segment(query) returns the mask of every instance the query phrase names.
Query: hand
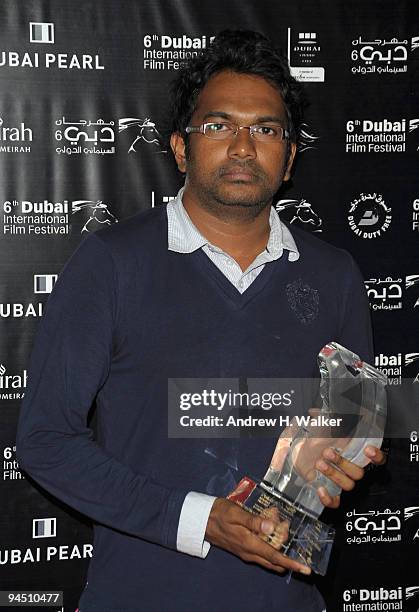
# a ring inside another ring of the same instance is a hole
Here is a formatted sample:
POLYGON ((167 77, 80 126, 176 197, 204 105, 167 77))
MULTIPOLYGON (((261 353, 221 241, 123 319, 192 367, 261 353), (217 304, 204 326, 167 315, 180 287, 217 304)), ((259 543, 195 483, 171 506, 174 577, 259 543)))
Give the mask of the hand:
MULTIPOLYGON (((342 457, 341 455, 331 448, 326 448, 322 454, 322 458, 316 462, 316 468, 345 491, 351 491, 354 487, 356 482, 362 479, 364 475, 364 469, 342 457)), ((364 453, 371 463, 378 465, 384 464, 386 460, 386 455, 379 448, 372 446, 368 446, 364 449, 364 453)), ((331 508, 337 508, 340 503, 340 496, 331 496, 325 487, 320 487, 318 493, 321 501, 324 506, 331 508)))
POLYGON ((214 545, 234 554, 244 561, 258 564, 265 568, 281 574, 289 570, 296 571, 308 575, 312 572, 310 568, 291 559, 280 553, 270 544, 264 542, 262 538, 271 534, 276 530, 278 547, 285 543, 288 537, 288 526, 286 522, 281 522, 247 512, 234 503, 224 498, 217 498, 214 503, 208 520, 205 539, 214 545))

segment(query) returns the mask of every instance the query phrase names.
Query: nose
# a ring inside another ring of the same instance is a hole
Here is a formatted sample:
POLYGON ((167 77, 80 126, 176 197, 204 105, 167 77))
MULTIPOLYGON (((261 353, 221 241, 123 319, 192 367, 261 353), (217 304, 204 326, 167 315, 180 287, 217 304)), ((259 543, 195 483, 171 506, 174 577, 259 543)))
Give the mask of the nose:
POLYGON ((252 159, 256 158, 256 149, 253 137, 250 134, 249 128, 243 127, 238 129, 237 135, 232 138, 229 145, 228 150, 228 154, 230 158, 237 159, 252 159))

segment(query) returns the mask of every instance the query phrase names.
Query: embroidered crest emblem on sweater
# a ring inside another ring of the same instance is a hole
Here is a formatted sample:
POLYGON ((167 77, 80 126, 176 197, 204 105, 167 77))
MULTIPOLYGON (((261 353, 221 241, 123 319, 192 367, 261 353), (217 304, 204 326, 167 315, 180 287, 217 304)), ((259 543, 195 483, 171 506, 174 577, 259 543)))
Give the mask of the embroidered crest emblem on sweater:
POLYGON ((312 288, 301 279, 297 279, 286 286, 286 293, 289 305, 296 316, 303 324, 308 324, 313 322, 318 316, 319 304, 319 294, 317 290, 312 288))

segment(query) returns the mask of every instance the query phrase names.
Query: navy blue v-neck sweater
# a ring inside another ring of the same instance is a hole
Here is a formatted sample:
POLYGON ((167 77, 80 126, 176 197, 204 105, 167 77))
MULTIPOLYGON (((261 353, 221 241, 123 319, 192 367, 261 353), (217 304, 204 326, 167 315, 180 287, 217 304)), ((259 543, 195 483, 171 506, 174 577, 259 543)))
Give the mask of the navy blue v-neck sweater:
MULTIPOLYGON (((205 452, 206 440, 169 439, 167 431, 167 378, 310 377, 317 373, 316 356, 323 345, 334 339, 369 360, 372 354, 368 306, 360 274, 348 253, 327 244, 302 231, 292 229, 301 259, 289 263, 286 253, 278 260, 268 263, 249 288, 241 295, 201 250, 186 255, 167 250, 167 213, 162 206, 89 236, 69 261, 50 296, 34 347, 30 366, 28 390, 22 408, 17 445, 18 457, 23 468, 51 493, 95 521, 94 552, 80 606, 82 612, 118 612, 197 610, 204 612, 278 610, 285 612, 320 612, 324 606, 311 583, 293 577, 290 582, 255 565, 247 564, 223 550, 212 547, 205 561, 176 551, 177 528, 183 500, 189 490, 208 492, 208 482, 223 482, 224 465, 205 452), (97 408, 98 435, 96 441, 85 421, 94 401, 97 408)), ((262 477, 269 463, 276 440, 256 439, 237 444, 237 479, 249 472, 262 477)), ((228 455, 230 440, 217 441, 224 449, 220 454, 228 455)), ((215 495, 226 495, 221 484, 215 495)))

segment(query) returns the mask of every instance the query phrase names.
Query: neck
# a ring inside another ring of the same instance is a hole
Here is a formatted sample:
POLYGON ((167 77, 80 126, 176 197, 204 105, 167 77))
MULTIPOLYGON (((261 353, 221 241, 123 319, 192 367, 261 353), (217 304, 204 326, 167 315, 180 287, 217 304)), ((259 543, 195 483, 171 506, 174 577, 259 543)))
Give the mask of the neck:
POLYGON ((209 209, 198 202, 190 190, 186 188, 183 195, 183 204, 194 225, 207 240, 227 253, 245 270, 255 258, 260 253, 266 248, 270 233, 269 219, 271 206, 267 203, 257 211, 237 206, 233 207, 222 206, 221 211, 214 208, 209 209))

